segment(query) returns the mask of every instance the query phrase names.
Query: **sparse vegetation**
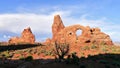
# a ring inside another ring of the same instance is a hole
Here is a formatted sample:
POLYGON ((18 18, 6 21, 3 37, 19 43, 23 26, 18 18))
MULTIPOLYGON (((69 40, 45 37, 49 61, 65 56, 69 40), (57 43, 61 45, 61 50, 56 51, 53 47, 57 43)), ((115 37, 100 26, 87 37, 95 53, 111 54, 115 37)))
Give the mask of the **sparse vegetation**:
POLYGON ((66 60, 67 65, 68 64, 72 64, 79 65, 79 57, 75 54, 77 53, 72 53, 70 56, 69 54, 66 60))
POLYGON ((10 52, 8 50, 0 53, 0 58, 4 57, 5 58, 11 58, 12 57, 12 53, 11 55, 10 52))
POLYGON ((89 46, 85 46, 80 49, 82 50, 90 50, 90 47, 89 46))
POLYGON ((69 44, 64 43, 62 44, 55 43, 55 47, 54 52, 58 59, 63 60, 65 55, 67 55, 69 51, 69 44))
POLYGON ((32 61, 33 59, 33 57, 32 56, 28 56, 25 58, 26 57, 21 57, 20 60, 28 61, 32 61))
MULTIPOLYGON (((1 51, 0 54, 0 58, 1 60, 14 59, 20 60, 20 62, 22 61, 26 62, 31 61, 31 62, 35 61, 34 64, 35 62, 38 63, 33 59, 36 59, 36 57, 40 57, 39 59, 41 59, 41 57, 45 58, 46 58, 47 55, 49 59, 50 58, 56 56, 57 58, 58 59, 64 63, 66 63, 68 65, 74 65, 79 67, 77 68, 96 68, 95 65, 96 63, 98 66, 101 65, 106 68, 110 68, 114 67, 119 68, 120 66, 120 61, 119 57, 120 51, 120 46, 116 46, 100 45, 94 45, 94 44, 89 46, 85 45, 86 46, 81 46, 80 48, 80 52, 75 52, 70 54, 68 53, 69 51, 69 45, 64 43, 65 44, 60 44, 56 43, 55 45, 49 45, 39 46, 31 48, 20 49, 18 50, 13 50, 9 49, 5 51, 1 51), (115 54, 113 55, 106 55, 108 54, 115 54), (98 55, 101 54, 103 55, 98 55), (116 56, 117 55, 119 56, 116 56), (62 61, 63 60, 65 61, 62 61)), ((6 61, 3 62, 6 64, 6 61)))
POLYGON ((91 49, 95 49, 99 47, 94 44, 92 44, 91 47, 91 49))

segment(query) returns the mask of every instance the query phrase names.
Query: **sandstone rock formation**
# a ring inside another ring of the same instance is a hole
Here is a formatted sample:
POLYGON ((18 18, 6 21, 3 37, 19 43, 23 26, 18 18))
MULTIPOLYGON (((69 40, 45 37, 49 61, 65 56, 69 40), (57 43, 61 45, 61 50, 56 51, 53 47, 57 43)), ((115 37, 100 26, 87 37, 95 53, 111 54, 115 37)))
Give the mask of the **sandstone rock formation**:
POLYGON ((63 43, 68 43, 72 45, 79 45, 90 44, 94 44, 101 45, 99 44, 113 45, 112 41, 109 36, 109 35, 106 34, 102 32, 101 31, 99 28, 91 28, 88 26, 84 27, 86 26, 78 25, 80 24, 65 27, 63 24, 63 23, 59 15, 57 15, 54 17, 54 21, 52 27, 52 32, 53 36, 51 40, 54 42, 63 43), (76 32, 79 30, 83 31, 82 32, 82 34, 78 36, 77 36, 76 32))
POLYGON ((59 15, 55 15, 57 16, 54 16, 54 21, 52 27, 53 39, 55 39, 58 32, 66 27, 64 26, 62 21, 59 15))
POLYGON ((20 44, 25 43, 34 44, 35 42, 35 37, 32 32, 30 27, 29 27, 25 29, 24 29, 21 35, 21 37, 14 37, 10 38, 8 42, 11 44, 20 44))
POLYGON ((52 43, 51 39, 49 38, 47 38, 45 42, 41 43, 44 45, 51 45, 52 43))

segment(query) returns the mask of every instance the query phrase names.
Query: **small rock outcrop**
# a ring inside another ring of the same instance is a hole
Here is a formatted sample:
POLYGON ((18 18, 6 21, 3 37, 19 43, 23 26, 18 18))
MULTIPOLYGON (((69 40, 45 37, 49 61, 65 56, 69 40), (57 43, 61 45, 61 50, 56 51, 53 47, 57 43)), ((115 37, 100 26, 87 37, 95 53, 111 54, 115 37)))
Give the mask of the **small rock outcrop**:
POLYGON ((71 45, 82 45, 86 44, 86 45, 90 44, 94 44, 101 45, 99 44, 113 45, 112 40, 111 41, 110 36, 102 32, 101 31, 99 28, 91 28, 88 26, 84 26, 77 24, 78 25, 73 25, 65 27, 59 15, 55 15, 57 16, 54 16, 54 21, 52 27, 52 32, 53 36, 51 40, 53 41, 51 42, 65 43, 69 43, 71 45), (77 36, 76 32, 78 32, 76 31, 80 30, 82 31, 81 35, 77 36))
POLYGON ((24 29, 21 35, 21 37, 14 37, 10 38, 8 42, 11 44, 20 44, 24 43, 33 44, 35 43, 35 37, 32 32, 30 27, 27 27, 29 28, 24 29))

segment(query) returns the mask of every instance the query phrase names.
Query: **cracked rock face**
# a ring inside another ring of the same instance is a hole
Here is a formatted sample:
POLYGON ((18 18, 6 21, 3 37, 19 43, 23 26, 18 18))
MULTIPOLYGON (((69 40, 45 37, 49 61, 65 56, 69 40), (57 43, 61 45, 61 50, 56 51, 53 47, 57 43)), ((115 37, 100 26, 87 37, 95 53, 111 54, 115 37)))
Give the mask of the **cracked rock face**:
POLYGON ((32 32, 30 27, 29 27, 25 29, 24 29, 21 35, 21 37, 14 37, 10 38, 8 42, 11 44, 19 44, 23 43, 34 44, 35 42, 35 37, 32 32))
POLYGON ((112 40, 111 41, 110 36, 102 32, 101 31, 99 28, 90 28, 89 26, 85 26, 87 27, 77 24, 78 25, 73 25, 65 27, 59 15, 55 15, 57 16, 54 16, 54 21, 52 27, 52 32, 53 36, 51 40, 54 42, 63 43, 68 43, 72 45, 76 45, 80 44, 78 45, 85 44, 94 44, 101 45, 99 44, 113 45, 112 40), (81 35, 77 35, 76 32, 78 31, 81 30, 82 31, 81 35))

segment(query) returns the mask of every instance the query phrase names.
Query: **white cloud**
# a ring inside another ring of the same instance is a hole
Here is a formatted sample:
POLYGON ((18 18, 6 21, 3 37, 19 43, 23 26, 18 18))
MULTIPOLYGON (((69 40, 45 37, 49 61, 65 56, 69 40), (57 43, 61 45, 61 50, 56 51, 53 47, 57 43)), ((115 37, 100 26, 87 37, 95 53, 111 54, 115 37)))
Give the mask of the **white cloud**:
POLYGON ((92 19, 88 19, 85 17, 89 15, 84 14, 86 15, 84 15, 77 18, 69 17, 62 18, 65 19, 62 21, 66 22, 64 24, 68 26, 69 25, 76 24, 80 24, 86 26, 94 27, 98 27, 102 30, 101 31, 109 35, 111 36, 109 37, 111 37, 113 41, 119 41, 120 40, 119 36, 120 38, 120 32, 119 31, 120 27, 119 26, 120 24, 112 23, 113 22, 108 22, 106 21, 111 21, 105 17, 103 17, 99 19, 94 20, 92 19))
POLYGON ((3 38, 11 38, 11 36, 3 35, 3 38))
MULTIPOLYGON (((20 32, 22 29, 30 26, 32 29, 32 30, 41 32, 42 31, 47 32, 51 31, 49 30, 50 28, 52 23, 53 15, 57 13, 52 13, 54 14, 48 15, 34 14, 1 14, 0 17, 0 30, 8 30, 15 33, 20 32)), ((56 12, 60 14, 63 14, 60 12, 56 12)))
MULTIPOLYGON (((90 20, 85 17, 89 15, 87 15, 85 14, 81 16, 77 15, 80 17, 76 18, 71 16, 71 12, 69 11, 55 11, 53 12, 48 14, 44 14, 28 13, 17 13, 13 14, 15 13, 11 14, 0 14, 0 30, 4 30, 9 31, 16 33, 20 33, 23 29, 27 27, 31 27, 33 32, 40 33, 40 34, 45 33, 51 33, 51 28, 53 21, 53 19, 54 15, 59 14, 60 14, 62 18, 64 23, 66 26, 74 24, 80 24, 85 26, 89 26, 88 25, 92 27, 99 27, 101 28, 103 32, 110 34, 110 37, 111 35, 112 39, 116 39, 120 40, 118 37, 119 37, 120 37, 120 35, 117 34, 120 34, 120 32, 118 32, 118 28, 119 30, 120 28, 117 24, 114 24, 110 22, 106 22, 107 18, 105 17, 104 17, 100 19, 92 20, 90 18, 90 20), (116 35, 117 37, 115 37, 116 35), (113 29, 115 30, 112 30, 113 29)), ((7 37, 8 38, 5 34, 4 37, 5 38, 7 37)))

